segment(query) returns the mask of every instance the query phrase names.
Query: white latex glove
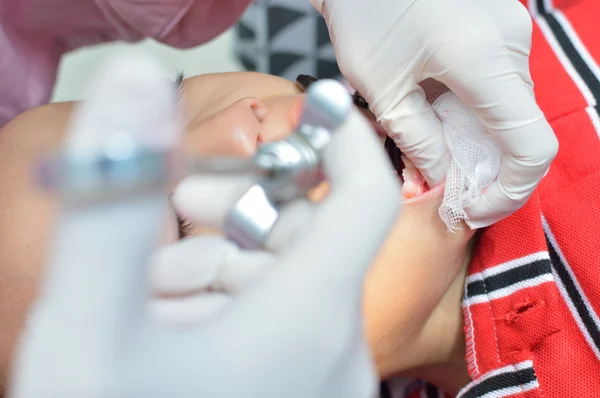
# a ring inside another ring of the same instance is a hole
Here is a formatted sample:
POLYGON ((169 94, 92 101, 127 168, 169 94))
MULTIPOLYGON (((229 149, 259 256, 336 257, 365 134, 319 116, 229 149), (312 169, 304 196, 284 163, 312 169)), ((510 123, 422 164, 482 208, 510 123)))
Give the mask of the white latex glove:
MULTIPOLYGON (((127 201, 63 208, 47 276, 23 337, 11 390, 12 398, 200 397, 323 398, 336 397, 371 398, 376 390, 376 376, 362 331, 361 303, 363 278, 395 218, 399 204, 398 187, 379 144, 365 119, 354 110, 326 151, 324 161, 333 189, 324 203, 316 207, 301 201, 288 206, 273 232, 269 251, 245 252, 237 250, 230 242, 218 237, 196 238, 192 259, 210 270, 269 269, 261 280, 228 303, 209 323, 186 329, 169 327, 153 319, 148 311, 148 263, 163 224, 167 194, 161 188, 127 201)), ((131 128, 152 138, 169 132, 159 130, 173 105, 158 83, 159 77, 145 62, 113 63, 113 79, 105 79, 94 100, 85 105, 74 136, 92 133, 108 135, 131 128), (145 104, 144 117, 135 109, 141 100, 145 104), (105 132, 94 124, 111 127, 105 132), (118 99, 110 95, 111 91, 120 94, 118 99)), ((241 181, 195 177, 198 191, 213 188, 197 206, 199 214, 212 214, 212 221, 219 223, 231 202, 230 192, 239 191, 241 181)), ((78 150, 103 145, 102 140, 89 139, 78 150)), ((185 250, 186 242, 167 250, 185 250)), ((228 294, 214 294, 215 302, 228 294)), ((145 141, 140 133, 135 140, 145 141)))
POLYGON ((341 71, 349 81, 368 101, 373 112, 394 141, 423 174, 431 186, 442 183, 448 170, 450 159, 442 127, 428 103, 419 83, 429 78, 444 83, 469 107, 497 141, 503 152, 501 168, 498 179, 485 192, 479 201, 467 210, 471 225, 477 228, 489 225, 511 214, 524 204, 544 175, 557 152, 558 144, 551 128, 535 101, 529 66, 532 30, 532 21, 525 7, 516 0, 498 1, 486 0, 310 0, 325 17, 341 71))

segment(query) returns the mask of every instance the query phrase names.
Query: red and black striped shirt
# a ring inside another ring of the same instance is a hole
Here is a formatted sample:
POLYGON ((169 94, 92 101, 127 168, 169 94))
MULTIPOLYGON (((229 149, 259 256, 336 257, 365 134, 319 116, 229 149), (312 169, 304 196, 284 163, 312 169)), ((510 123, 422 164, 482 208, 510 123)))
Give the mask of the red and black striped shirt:
MULTIPOLYGON (((537 100, 559 139, 560 148, 548 174, 527 204, 512 216, 484 230, 470 265, 463 301, 468 368, 472 382, 459 393, 458 398, 538 397, 543 398, 600 397, 600 0, 521 0, 529 9, 534 21, 533 40, 530 64, 537 100)), ((424 384, 389 389, 389 397, 446 397, 434 386, 424 384)))

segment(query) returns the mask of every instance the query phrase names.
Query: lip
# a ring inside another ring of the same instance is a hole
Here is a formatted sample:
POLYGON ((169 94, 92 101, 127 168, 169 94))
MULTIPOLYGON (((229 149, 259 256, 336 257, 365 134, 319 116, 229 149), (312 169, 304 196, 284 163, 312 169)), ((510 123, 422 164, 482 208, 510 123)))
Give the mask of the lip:
POLYGON ((410 198, 402 198, 401 201, 402 204, 407 204, 439 199, 443 195, 445 184, 446 183, 442 183, 442 184, 430 189, 424 193, 414 197, 410 198))

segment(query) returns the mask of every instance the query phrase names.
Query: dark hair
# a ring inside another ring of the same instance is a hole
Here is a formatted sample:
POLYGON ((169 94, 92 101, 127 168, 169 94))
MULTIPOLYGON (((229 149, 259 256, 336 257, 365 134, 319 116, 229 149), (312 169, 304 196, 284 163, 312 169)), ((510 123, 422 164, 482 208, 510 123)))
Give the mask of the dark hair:
MULTIPOLYGON (((298 75, 296 79, 296 84, 302 91, 306 91, 310 85, 319 80, 316 78, 309 75, 298 75)), ((354 104, 359 108, 363 109, 368 110, 369 106, 366 100, 356 91, 352 96, 354 104)))

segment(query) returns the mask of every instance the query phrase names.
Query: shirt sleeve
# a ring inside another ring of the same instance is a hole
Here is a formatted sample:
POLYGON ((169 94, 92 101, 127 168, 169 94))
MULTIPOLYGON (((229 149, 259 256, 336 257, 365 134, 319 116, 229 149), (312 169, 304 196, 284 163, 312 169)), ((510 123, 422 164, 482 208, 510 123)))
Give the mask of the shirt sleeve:
POLYGON ((95 0, 114 25, 119 25, 120 31, 132 29, 145 37, 149 37, 161 42, 177 48, 187 48, 197 46, 206 42, 217 36, 235 24, 250 4, 251 0, 173 0, 169 1, 159 0, 95 0))
POLYGON ((22 0, 0 0, 0 82, 0 127, 23 111, 47 103, 51 96, 61 56, 66 52, 81 47, 116 40, 132 42, 148 37, 177 48, 187 48, 199 45, 215 37, 233 25, 245 11, 251 0, 22 0))
POLYGON ((233 26, 239 20, 250 4, 252 0, 212 0, 210 1, 194 0, 188 12, 182 15, 179 20, 174 20, 172 24, 162 33, 161 41, 167 44, 181 48, 186 48, 199 45, 214 38, 233 26))
POLYGON ((47 103, 51 96, 62 51, 56 43, 44 37, 19 33, 15 27, 5 21, 0 21, 0 73, 1 77, 0 82, 0 128, 17 115, 31 108, 47 103))

